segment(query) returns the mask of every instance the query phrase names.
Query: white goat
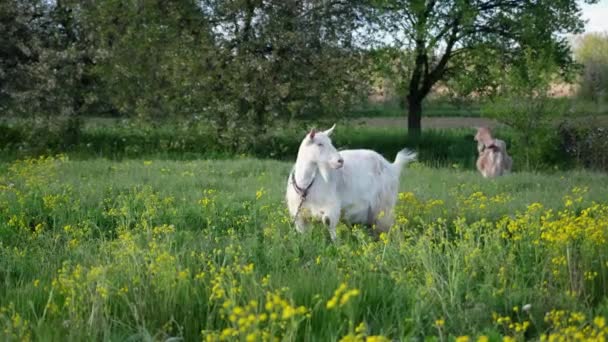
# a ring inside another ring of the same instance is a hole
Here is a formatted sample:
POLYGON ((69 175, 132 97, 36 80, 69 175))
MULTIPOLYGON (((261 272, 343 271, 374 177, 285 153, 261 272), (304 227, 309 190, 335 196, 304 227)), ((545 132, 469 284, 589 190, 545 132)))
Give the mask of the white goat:
POLYGON ((310 131, 300 145, 296 162, 287 182, 286 199, 289 211, 298 232, 304 232, 312 219, 319 219, 327 226, 332 240, 336 241, 336 226, 341 217, 347 223, 373 225, 380 231, 388 231, 394 222, 393 208, 396 202, 399 185, 399 178, 402 167, 416 158, 416 154, 405 149, 399 152, 392 164, 379 154, 371 150, 345 150, 338 152, 330 140, 330 136, 334 129, 334 125, 329 130, 322 132, 310 131))
POLYGON ((493 138, 490 129, 486 127, 479 127, 474 138, 478 145, 477 147, 479 155, 476 165, 478 169, 484 178, 490 178, 500 176, 510 172, 512 167, 512 159, 507 152, 506 143, 502 140, 493 138))

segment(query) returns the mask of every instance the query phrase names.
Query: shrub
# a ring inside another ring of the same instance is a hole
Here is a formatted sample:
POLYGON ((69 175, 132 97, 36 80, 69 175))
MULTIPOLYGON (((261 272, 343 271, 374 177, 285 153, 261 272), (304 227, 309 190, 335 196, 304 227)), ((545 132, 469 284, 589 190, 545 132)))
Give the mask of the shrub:
POLYGON ((546 160, 559 163, 565 161, 560 159, 556 135, 551 123, 558 117, 562 117, 568 110, 570 100, 553 98, 550 89, 551 84, 561 78, 555 57, 550 51, 533 51, 525 48, 518 64, 511 68, 507 69, 505 75, 499 76, 504 70, 495 70, 497 79, 504 79, 489 103, 485 104, 482 110, 482 115, 495 119, 510 126, 515 132, 515 138, 512 151, 525 156, 525 169, 538 169, 544 166, 546 160))
POLYGON ((559 128, 560 146, 578 165, 587 168, 608 171, 608 128, 592 119, 588 121, 577 121, 563 122, 559 128))
POLYGON ((608 34, 604 33, 591 33, 580 37, 579 46, 575 52, 577 61, 583 65, 583 72, 580 78, 579 97, 597 102, 602 102, 608 100, 608 34))
MULTIPOLYGON (((174 122, 161 125, 148 125, 128 120, 115 121, 109 118, 110 124, 102 120, 85 122, 77 136, 70 135, 71 125, 82 124, 78 122, 46 130, 43 126, 34 126, 30 123, 10 126, 0 126, 0 150, 6 152, 5 159, 52 153, 68 153, 73 157, 85 158, 100 157, 113 159, 134 158, 155 158, 179 160, 188 160, 204 158, 232 158, 243 155, 282 160, 295 160, 299 145, 308 128, 315 127, 320 128, 329 127, 329 123, 312 124, 300 122, 271 127, 264 133, 243 136, 241 140, 231 139, 231 134, 225 137, 217 136, 215 128, 201 123, 174 122)), ((403 128, 387 128, 355 126, 339 122, 334 138, 335 145, 342 149, 354 149, 363 148, 376 150, 391 162, 399 150, 405 147, 415 149, 422 163, 436 167, 450 167, 474 169, 477 155, 472 129, 425 130, 420 137, 408 136, 403 128)), ((526 159, 537 168, 548 168, 556 165, 567 168, 573 158, 563 152, 561 141, 557 134, 548 129, 544 130, 543 136, 532 135, 534 150, 527 144, 521 144, 521 133, 505 127, 497 135, 509 145, 509 152, 516 161, 516 168, 520 169, 526 159)))
POLYGON ((566 110, 566 102, 562 100, 551 99, 544 96, 531 97, 523 100, 514 96, 505 96, 484 105, 482 111, 484 116, 493 118, 506 124, 514 130, 513 144, 510 148, 510 153, 523 157, 520 165, 524 164, 526 169, 537 169, 545 167, 549 164, 563 164, 568 161, 560 157, 558 137, 551 125, 551 121, 555 118, 562 115, 566 110))

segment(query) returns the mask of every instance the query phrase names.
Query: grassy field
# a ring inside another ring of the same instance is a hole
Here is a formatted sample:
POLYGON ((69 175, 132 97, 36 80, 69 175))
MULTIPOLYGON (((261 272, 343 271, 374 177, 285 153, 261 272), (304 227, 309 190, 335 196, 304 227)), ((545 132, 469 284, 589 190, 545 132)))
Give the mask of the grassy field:
POLYGON ((290 163, 249 159, 218 161, 104 160, 71 161, 61 157, 33 159, 0 164, 0 339, 5 340, 203 340, 359 341, 416 340, 442 341, 491 340, 591 337, 606 336, 608 273, 608 176, 576 171, 551 175, 520 173, 494 180, 482 180, 476 173, 455 168, 434 169, 415 163, 403 174, 397 210, 396 227, 375 241, 363 228, 339 226, 339 242, 332 245, 322 225, 301 236, 292 229, 282 200, 290 163))

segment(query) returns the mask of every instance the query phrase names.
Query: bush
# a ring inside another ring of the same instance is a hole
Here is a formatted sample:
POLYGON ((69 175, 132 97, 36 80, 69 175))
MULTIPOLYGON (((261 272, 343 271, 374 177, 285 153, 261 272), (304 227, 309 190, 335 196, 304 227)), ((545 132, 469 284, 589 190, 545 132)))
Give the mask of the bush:
POLYGON ((550 50, 544 51, 533 51, 525 48, 519 62, 506 70, 495 70, 497 79, 503 79, 501 85, 491 97, 491 101, 483 106, 482 115, 488 117, 493 118, 511 127, 515 133, 513 152, 520 153, 524 158, 518 165, 524 164, 527 170, 544 168, 550 164, 564 164, 569 162, 560 156, 558 138, 553 125, 556 118, 563 117, 570 111, 571 102, 567 98, 553 98, 550 85, 569 75, 562 75, 555 59, 556 57, 550 50))
POLYGON ((583 65, 583 72, 580 78, 579 85, 579 96, 585 99, 591 100, 599 103, 608 100, 608 34, 604 33, 590 33, 580 37, 579 46, 575 52, 577 61, 583 65))
MULTIPOLYGON (((255 135, 244 135, 243 140, 235 140, 228 137, 217 136, 214 128, 202 123, 196 124, 175 123, 158 126, 145 125, 122 119, 111 124, 90 122, 84 125, 76 140, 69 133, 72 125, 66 125, 64 129, 54 129, 46 131, 39 125, 35 130, 31 124, 15 126, 0 126, 0 132, 7 132, 0 141, 0 149, 14 151, 17 157, 51 153, 68 153, 85 158, 93 156, 113 159, 154 157, 172 159, 217 158, 232 157, 244 154, 261 158, 292 160, 296 157, 301 139, 306 133, 307 128, 315 127, 314 123, 301 123, 270 128, 266 132, 255 135)), ((403 128, 380 128, 360 127, 339 123, 334 138, 334 144, 339 148, 368 148, 379 152, 389 160, 393 160, 397 152, 405 147, 417 150, 421 162, 438 166, 453 165, 473 169, 475 160, 475 147, 471 130, 456 130, 426 131, 418 138, 409 137, 403 128)), ((326 123, 315 126, 320 129, 330 126, 326 123)))
MULTIPOLYGON (((88 121, 83 124, 77 139, 69 134, 74 123, 48 130, 41 126, 24 125, 0 126, 0 148, 4 153, 4 160, 44 154, 67 153, 73 158, 85 159, 93 157, 99 157, 118 160, 128 158, 149 158, 183 160, 210 158, 223 159, 245 155, 264 159, 295 160, 300 143, 308 128, 315 127, 321 129, 329 127, 329 123, 298 122, 291 125, 284 123, 279 127, 271 127, 266 132, 251 136, 246 135, 240 141, 216 135, 215 128, 202 123, 196 124, 184 122, 153 126, 127 120, 107 120, 88 121)), ((472 129, 425 130, 419 138, 408 136, 404 128, 387 128, 355 126, 340 122, 333 137, 334 145, 340 149, 354 149, 363 148, 376 150, 391 162, 399 150, 407 147, 417 152, 422 163, 435 167, 451 167, 474 170, 477 154, 472 129)), ((526 160, 537 169, 548 170, 557 165, 564 169, 572 166, 574 160, 579 160, 578 165, 597 168, 590 162, 582 163, 581 158, 565 152, 564 134, 558 135, 555 130, 543 129, 543 135, 531 135, 532 145, 522 144, 521 133, 509 128, 501 128, 497 135, 508 144, 509 151, 515 162, 516 169, 521 170, 526 160)), ((588 133, 582 132, 576 133, 582 136, 588 133)))
POLYGON ((13 148, 15 143, 19 142, 23 140, 22 131, 20 129, 6 125, 0 125, 0 146, 2 149, 9 148, 13 148))
POLYGON ((551 124, 552 120, 563 115, 567 110, 567 103, 562 100, 551 99, 544 96, 531 97, 524 100, 513 96, 504 96, 486 104, 482 110, 483 115, 497 120, 511 127, 514 131, 513 145, 510 149, 510 153, 521 156, 526 169, 537 169, 557 164, 564 164, 568 161, 560 157, 559 140, 551 124))
POLYGON ((560 146, 579 166, 597 170, 608 171, 608 128, 593 120, 588 121, 572 121, 562 123, 559 128, 560 146))

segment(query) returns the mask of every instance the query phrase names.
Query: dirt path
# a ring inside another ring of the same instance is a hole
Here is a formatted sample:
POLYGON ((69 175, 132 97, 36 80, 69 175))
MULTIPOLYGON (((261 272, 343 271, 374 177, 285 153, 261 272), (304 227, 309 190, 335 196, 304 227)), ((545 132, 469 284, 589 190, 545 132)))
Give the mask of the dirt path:
MULTIPOLYGON (((426 118, 422 117, 422 125, 423 129, 428 128, 436 129, 457 128, 473 128, 481 126, 486 126, 492 128, 497 126, 500 124, 492 119, 472 117, 430 117, 426 118)), ((357 119, 357 124, 359 124, 371 127, 406 127, 407 123, 407 119, 404 117, 380 117, 376 118, 365 118, 357 119)))

